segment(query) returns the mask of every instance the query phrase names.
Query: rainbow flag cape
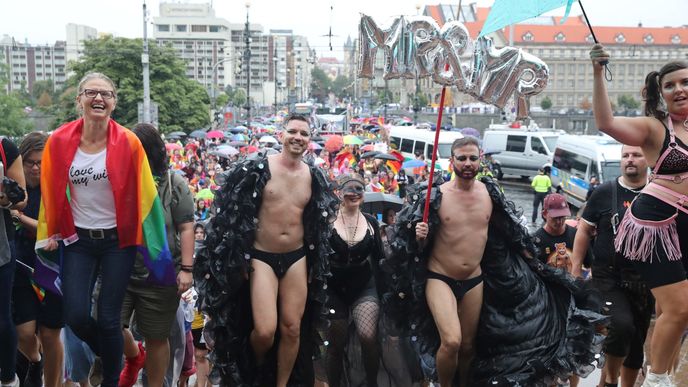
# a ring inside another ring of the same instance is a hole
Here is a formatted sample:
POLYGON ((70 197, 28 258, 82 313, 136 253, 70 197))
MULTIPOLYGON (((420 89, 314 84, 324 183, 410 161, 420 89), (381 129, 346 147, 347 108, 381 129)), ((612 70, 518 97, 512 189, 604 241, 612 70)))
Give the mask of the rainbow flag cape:
MULTIPOLYGON (((110 119, 108 127, 106 167, 112 188, 115 204, 117 228, 120 247, 136 246, 138 253, 142 254, 144 263, 151 274, 151 281, 158 284, 171 285, 175 283, 176 277, 172 257, 167 241, 163 210, 144 149, 135 134, 110 119)), ((61 267, 59 250, 47 251, 45 248, 50 240, 62 241, 65 247, 78 240, 70 206, 68 171, 78 147, 83 127, 83 118, 61 126, 50 136, 43 153, 41 177, 41 201, 38 223, 36 249, 38 259, 36 264, 44 266, 57 273, 61 267)))

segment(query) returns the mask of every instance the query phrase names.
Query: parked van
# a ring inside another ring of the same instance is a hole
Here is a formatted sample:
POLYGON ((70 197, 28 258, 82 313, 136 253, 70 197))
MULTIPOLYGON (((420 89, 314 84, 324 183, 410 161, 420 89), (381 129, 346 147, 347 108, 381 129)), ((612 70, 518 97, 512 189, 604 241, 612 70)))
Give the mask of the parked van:
POLYGON ((525 178, 535 176, 540 168, 551 162, 554 149, 558 138, 562 132, 549 129, 540 129, 535 126, 531 127, 511 128, 505 125, 491 125, 483 134, 482 151, 493 153, 493 159, 499 163, 503 174, 521 176, 525 178))
POLYGON ((607 135, 602 136, 582 135, 561 135, 558 140, 553 157, 551 178, 553 187, 560 187, 568 202, 579 209, 584 204, 590 185, 590 178, 595 176, 602 182, 613 180, 620 175, 620 165, 622 144, 607 135))
MULTIPOLYGON (((427 163, 431 162, 435 133, 435 131, 428 128, 422 128, 414 126, 392 126, 390 130, 390 143, 395 145, 396 147, 405 157, 414 158, 416 153, 424 154, 427 163)), ((451 156, 451 146, 454 141, 459 138, 463 138, 462 134, 458 132, 441 131, 439 135, 437 163, 442 169, 446 171, 449 165, 449 159, 451 156)))

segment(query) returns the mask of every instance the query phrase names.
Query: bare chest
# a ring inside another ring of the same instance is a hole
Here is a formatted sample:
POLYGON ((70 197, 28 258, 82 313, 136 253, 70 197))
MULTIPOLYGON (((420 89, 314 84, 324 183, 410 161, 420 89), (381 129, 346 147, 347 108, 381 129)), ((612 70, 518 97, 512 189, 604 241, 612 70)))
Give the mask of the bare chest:
POLYGON ((272 171, 270 180, 267 183, 263 192, 263 205, 275 203, 286 203, 304 208, 310 199, 311 195, 311 178, 310 174, 306 169, 306 173, 298 172, 293 172, 283 171, 278 169, 277 171, 272 171))
POLYGON ((443 228, 452 230, 461 229, 473 229, 486 227, 489 222, 492 209, 492 204, 488 197, 483 197, 455 195, 444 195, 438 214, 441 220, 443 228))

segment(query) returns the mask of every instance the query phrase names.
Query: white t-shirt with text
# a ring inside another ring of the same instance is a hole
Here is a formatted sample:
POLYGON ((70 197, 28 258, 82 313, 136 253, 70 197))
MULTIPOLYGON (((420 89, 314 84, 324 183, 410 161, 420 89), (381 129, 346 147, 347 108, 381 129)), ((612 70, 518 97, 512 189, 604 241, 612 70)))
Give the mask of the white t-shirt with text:
POLYGON ((78 148, 69 171, 69 179, 71 198, 71 206, 75 227, 87 229, 109 229, 117 227, 114 197, 106 168, 106 160, 107 148, 95 154, 88 154, 78 148))

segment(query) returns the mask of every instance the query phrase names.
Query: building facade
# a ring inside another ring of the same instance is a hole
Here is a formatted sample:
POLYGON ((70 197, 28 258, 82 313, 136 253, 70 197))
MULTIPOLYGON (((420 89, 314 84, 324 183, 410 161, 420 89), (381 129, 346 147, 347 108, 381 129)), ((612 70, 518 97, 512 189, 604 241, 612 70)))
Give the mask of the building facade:
POLYGON ((158 45, 170 45, 186 63, 186 76, 202 84, 212 98, 224 90, 225 86, 231 83, 232 55, 230 36, 231 26, 227 20, 216 17, 214 11, 209 4, 169 3, 160 3, 160 16, 153 18, 154 27, 153 36, 158 45))
POLYGON ((7 92, 22 90, 31 92, 36 81, 47 80, 52 80, 54 90, 59 90, 64 84, 66 80, 66 41, 58 41, 53 45, 33 46, 28 43, 19 43, 12 37, 5 35, 0 40, 0 50, 3 54, 2 59, 8 70, 8 83, 5 88, 7 92))
POLYGON ((66 27, 66 59, 67 63, 78 61, 82 56, 84 52, 84 41, 93 40, 98 39, 98 33, 95 28, 84 25, 69 23, 66 27))

